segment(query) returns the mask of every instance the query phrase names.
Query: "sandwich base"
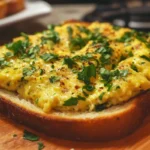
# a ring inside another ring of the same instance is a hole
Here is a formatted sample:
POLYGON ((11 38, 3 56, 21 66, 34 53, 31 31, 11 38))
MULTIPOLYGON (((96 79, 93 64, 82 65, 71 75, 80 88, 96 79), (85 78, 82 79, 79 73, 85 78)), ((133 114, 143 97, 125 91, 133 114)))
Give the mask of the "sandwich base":
POLYGON ((72 140, 89 141, 107 141, 112 140, 119 139, 133 132, 143 121, 145 117, 148 113, 148 110, 150 106, 149 98, 150 96, 150 92, 146 92, 142 94, 137 96, 128 102, 124 104, 112 107, 100 112, 84 113, 70 113, 54 112, 47 114, 43 112, 35 106, 28 102, 24 100, 18 98, 18 96, 7 91, 0 90, 0 112, 1 112, 10 118, 20 123, 44 133, 50 136, 55 137, 72 140))

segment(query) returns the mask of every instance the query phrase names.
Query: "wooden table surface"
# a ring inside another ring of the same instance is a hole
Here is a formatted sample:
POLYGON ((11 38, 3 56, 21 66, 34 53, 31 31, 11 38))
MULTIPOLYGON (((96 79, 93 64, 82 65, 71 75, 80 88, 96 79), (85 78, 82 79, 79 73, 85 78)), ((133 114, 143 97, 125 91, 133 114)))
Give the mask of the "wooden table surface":
POLYGON ((142 125, 132 134, 120 140, 108 142, 99 142, 95 143, 89 142, 76 142, 64 140, 57 139, 48 137, 40 133, 38 133, 14 122, 1 115, 0 116, 0 150, 38 150, 38 146, 37 142, 33 142, 29 141, 23 139, 23 133, 24 129, 25 129, 37 134, 40 138, 40 140, 45 146, 46 147, 42 150, 150 150, 150 117, 147 117, 142 125), (18 135, 14 138, 13 136, 14 134, 18 135))
MULTIPOLYGON (((150 117, 148 117, 140 128, 133 134, 127 137, 117 141, 108 142, 100 143, 93 143, 87 142, 89 143, 81 142, 76 142, 61 140, 53 138, 46 137, 46 136, 40 133, 35 133, 41 137, 39 140, 43 142, 45 146, 44 150, 149 150, 150 148, 150 117)), ((33 19, 35 20, 30 20, 18 23, 4 28, 0 28, 0 44, 3 44, 10 41, 14 37, 19 36, 20 32, 23 32, 31 34, 36 32, 41 31, 46 28, 47 25, 52 23, 53 24, 59 23, 65 20, 72 19, 82 19, 83 16, 91 11, 95 8, 94 4, 90 4, 86 5, 85 4, 83 5, 54 5, 52 14, 49 15, 44 17, 33 19)), ((38 150, 38 147, 37 142, 31 142, 23 139, 23 131, 26 127, 23 126, 13 122, 5 117, 1 115, 0 116, 0 150, 38 150), (13 136, 14 134, 18 135, 14 138, 13 136)), ((34 132, 36 131, 31 131, 34 132)))

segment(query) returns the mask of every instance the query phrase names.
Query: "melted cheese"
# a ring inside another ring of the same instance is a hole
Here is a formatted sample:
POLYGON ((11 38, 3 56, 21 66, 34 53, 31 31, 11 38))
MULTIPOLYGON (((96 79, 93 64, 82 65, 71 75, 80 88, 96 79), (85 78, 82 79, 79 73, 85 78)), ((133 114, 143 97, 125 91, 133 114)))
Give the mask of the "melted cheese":
MULTIPOLYGON (((150 87, 150 62, 140 56, 150 57, 150 49, 145 44, 145 43, 134 37, 130 42, 118 42, 117 39, 119 39, 127 32, 131 32, 132 30, 126 28, 122 28, 118 30, 114 30, 112 25, 105 23, 100 23, 96 22, 89 25, 85 25, 78 23, 73 23, 57 26, 56 26, 54 31, 58 33, 60 40, 56 43, 48 39, 46 43, 41 45, 41 38, 44 33, 40 33, 29 36, 30 47, 26 49, 26 53, 34 46, 38 45, 40 49, 35 58, 26 57, 21 59, 19 54, 6 59, 9 65, 1 66, 0 73, 0 87, 18 93, 20 97, 25 99, 38 106, 46 112, 49 112, 53 110, 60 111, 93 111, 97 105, 107 104, 107 106, 116 105, 128 100, 142 91, 147 91, 150 87), (72 38, 80 37, 84 40, 88 36, 85 32, 81 32, 78 28, 83 26, 91 32, 97 30, 96 32, 106 38, 112 51, 109 61, 106 65, 102 66, 100 60, 103 54, 94 52, 102 46, 101 42, 94 43, 93 40, 86 41, 86 44, 77 50, 70 51, 70 42, 68 30, 69 26, 72 30, 72 38), (97 65, 95 61, 91 60, 85 61, 80 61, 76 60, 77 67, 69 68, 68 65, 64 64, 64 58, 72 58, 75 56, 83 56, 89 53, 99 62, 96 72, 96 77, 91 77, 90 82, 96 88, 92 91, 86 91, 86 97, 83 91, 83 87, 86 84, 81 80, 79 80, 78 73, 82 71, 82 68, 91 64, 97 65), (110 90, 104 83, 102 77, 99 72, 102 67, 110 71, 119 70, 127 70, 128 72, 127 76, 112 79, 110 90), (59 56, 57 60, 45 62, 40 56, 46 53, 51 53, 59 56), (65 106, 64 104, 68 99, 77 97, 79 96, 84 97, 84 100, 78 100, 77 104, 69 106, 65 106), (30 71, 35 70, 29 75, 23 76, 23 72, 24 68, 28 68, 30 71), (59 79, 55 82, 50 82, 50 78, 56 77, 59 79), (137 71, 133 69, 132 64, 136 67, 137 71), (121 56, 125 56, 124 60, 121 60, 121 56), (114 63, 115 68, 111 67, 114 63), (131 56, 128 55, 132 52, 131 56), (40 73, 42 69, 43 73, 40 73)), ((3 45, 0 49, 0 58, 5 58, 6 53, 9 52, 14 53, 11 49, 3 45)), ((20 37, 14 40, 14 42, 21 40, 24 41, 26 38, 20 37)))

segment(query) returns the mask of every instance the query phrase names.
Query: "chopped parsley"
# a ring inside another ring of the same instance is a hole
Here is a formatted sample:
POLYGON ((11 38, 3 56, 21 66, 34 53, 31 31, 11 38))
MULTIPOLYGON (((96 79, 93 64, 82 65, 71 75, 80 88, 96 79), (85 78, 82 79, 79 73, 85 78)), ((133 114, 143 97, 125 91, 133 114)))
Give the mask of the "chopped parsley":
POLYGON ((106 83, 105 86, 107 87, 107 91, 111 91, 113 84, 111 83, 106 83))
POLYGON ((112 48, 111 48, 107 46, 103 47, 100 47, 100 48, 96 50, 96 52, 101 54, 100 60, 102 64, 102 65, 109 64, 110 63, 110 59, 113 51, 112 48))
POLYGON ((96 88, 92 85, 86 85, 82 87, 84 88, 82 89, 84 89, 91 92, 92 91, 96 88))
POLYGON ((45 62, 53 61, 54 60, 58 60, 58 55, 50 53, 46 53, 40 56, 45 62))
POLYGON ((88 61, 88 60, 93 58, 92 54, 90 53, 85 54, 87 55, 83 55, 79 58, 83 61, 88 61))
POLYGON ((44 145, 42 142, 38 142, 38 150, 40 150, 44 149, 45 146, 44 145))
POLYGON ((69 37, 69 39, 72 39, 73 29, 69 26, 68 25, 67 30, 69 37))
POLYGON ((13 134, 13 137, 17 137, 17 134, 13 134))
POLYGON ((122 28, 119 26, 114 25, 113 28, 116 32, 117 31, 122 28))
POLYGON ((77 27, 79 31, 84 33, 87 34, 87 35, 91 33, 91 31, 85 27, 83 26, 77 26, 77 27))
POLYGON ((38 70, 40 71, 40 75, 43 75, 45 72, 45 70, 43 69, 38 70))
POLYGON ((95 105, 95 111, 97 111, 98 112, 103 110, 107 108, 106 104, 104 103, 105 104, 101 104, 95 105))
POLYGON ((134 32, 125 32, 123 36, 119 39, 116 40, 119 42, 130 42, 134 34, 134 32))
POLYGON ((120 73, 118 77, 126 77, 128 74, 129 73, 127 69, 123 70, 120 70, 120 73))
POLYGON ((27 40, 29 40, 29 38, 27 34, 22 32, 21 35, 22 36, 27 40))
POLYGON ((23 78, 27 76, 31 76, 33 73, 34 75, 34 73, 36 70, 37 69, 33 66, 30 67, 32 68, 23 68, 23 78))
POLYGON ((60 80, 60 77, 55 76, 51 76, 49 79, 50 82, 53 83, 54 83, 60 80))
MULTIPOLYGON (((109 83, 114 79, 116 79, 127 76, 128 72, 128 70, 119 70, 117 69, 113 71, 110 71, 104 68, 101 68, 100 70, 100 74, 103 80, 105 81, 105 85, 109 85, 108 84, 109 83)), ((111 85, 108 86, 108 89, 112 88, 111 87, 111 85)))
POLYGON ((131 50, 128 54, 129 57, 132 57, 133 55, 132 51, 131 50))
POLYGON ((28 57, 33 58, 35 58, 37 52, 41 51, 40 50, 39 46, 37 45, 33 47, 30 47, 29 39, 27 34, 23 33, 21 35, 25 37, 25 40, 19 40, 15 42, 11 43, 10 43, 6 45, 7 49, 11 50, 15 53, 14 54, 10 52, 7 52, 5 55, 6 58, 9 58, 14 56, 15 55, 19 55, 21 59, 22 58, 28 57))
POLYGON ((145 35, 146 37, 146 33, 142 32, 136 32, 136 38, 140 41, 144 43, 149 49, 150 47, 150 43, 146 40, 145 35))
POLYGON ((75 61, 72 59, 68 57, 66 58, 64 58, 64 64, 66 64, 69 68, 73 68, 74 65, 76 65, 75 61))
POLYGON ((48 41, 52 41, 54 43, 58 43, 60 40, 59 36, 57 32, 50 32, 52 33, 47 33, 45 36, 41 37, 42 45, 45 44, 49 43, 48 42, 48 41))
POLYGON ((35 58, 36 54, 40 51, 40 47, 37 45, 29 49, 27 53, 28 57, 33 58, 35 58))
POLYGON ((116 89, 116 90, 121 88, 118 84, 115 89, 116 89))
POLYGON ((143 55, 140 57, 150 62, 150 58, 145 55, 143 55))
POLYGON ((100 70, 100 74, 103 79, 104 80, 108 82, 110 82, 112 79, 112 73, 108 70, 104 68, 101 68, 100 70))
POLYGON ((120 60, 121 61, 125 60, 127 57, 123 55, 121 55, 120 60))
POLYGON ((89 61, 92 62, 90 61, 94 62, 92 61, 96 62, 94 64, 96 63, 96 66, 99 66, 99 60, 93 57, 91 53, 87 53, 87 54, 79 56, 80 55, 77 55, 72 58, 74 61, 79 61, 77 60, 89 62, 89 61))
POLYGON ((86 67, 84 66, 81 72, 78 73, 78 79, 81 80, 86 84, 92 83, 91 82, 90 80, 92 76, 93 77, 95 78, 96 76, 96 69, 95 65, 92 64, 86 67))
POLYGON ((79 50, 85 46, 86 44, 86 40, 79 36, 76 37, 71 39, 70 42, 69 46, 71 51, 74 51, 79 50))
POLYGON ((108 40, 107 38, 100 33, 99 34, 99 29, 94 29, 96 30, 88 35, 88 40, 92 40, 93 42, 93 44, 97 44, 97 43, 102 45, 103 46, 108 46, 109 45, 108 40))
POLYGON ((99 97, 100 100, 102 100, 104 95, 105 95, 105 92, 102 92, 99 97))
POLYGON ((23 137, 25 140, 34 141, 38 141, 39 139, 39 137, 37 135, 30 132, 26 130, 24 130, 24 134, 23 137))
POLYGON ((26 50, 30 45, 28 35, 24 33, 20 34, 26 39, 22 40, 18 40, 18 41, 7 44, 6 43, 6 48, 13 51, 14 53, 14 55, 19 55, 23 56, 26 52, 26 50))
POLYGON ((50 30, 50 31, 55 29, 55 25, 53 24, 51 24, 47 26, 48 30, 50 30))
POLYGON ((76 97, 72 97, 65 101, 63 105, 66 106, 72 106, 77 105, 79 100, 85 101, 85 98, 80 96, 76 97))
POLYGON ((5 58, 0 58, 0 68, 5 68, 3 67, 9 66, 10 62, 6 61, 5 58))
POLYGON ((147 34, 143 32, 138 32, 133 30, 130 32, 123 33, 125 34, 119 39, 116 40, 119 42, 130 42, 132 39, 134 37, 145 44, 149 49, 150 47, 150 43, 146 40, 147 36, 147 34))
POLYGON ((134 63, 133 64, 132 62, 131 67, 134 71, 138 72, 138 70, 134 63))
POLYGON ((6 60, 8 58, 14 57, 13 56, 15 55, 11 52, 6 52, 5 55, 6 60))
POLYGON ((53 25, 49 25, 48 27, 48 31, 43 32, 43 36, 41 38, 42 43, 40 44, 44 45, 42 44, 46 44, 50 41, 51 41, 55 44, 59 42, 60 40, 60 38, 58 32, 55 31, 55 26, 53 25))

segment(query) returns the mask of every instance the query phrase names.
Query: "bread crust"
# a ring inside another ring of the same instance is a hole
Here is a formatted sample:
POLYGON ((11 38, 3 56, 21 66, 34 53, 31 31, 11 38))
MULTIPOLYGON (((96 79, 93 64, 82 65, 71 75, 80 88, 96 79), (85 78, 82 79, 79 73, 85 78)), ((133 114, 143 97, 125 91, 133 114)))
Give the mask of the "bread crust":
POLYGON ((0 3, 0 19, 5 17, 7 13, 7 4, 5 0, 1 0, 0 3))
POLYGON ((116 106, 100 112, 86 113, 81 114, 77 113, 60 113, 62 112, 57 113, 53 112, 49 114, 44 113, 33 109, 29 109, 27 107, 17 104, 13 102, 14 96, 12 100, 10 95, 0 93, 0 111, 12 119, 20 123, 42 132, 48 135, 48 136, 57 137, 65 139, 75 140, 88 141, 105 141, 118 139, 127 135, 131 133, 141 124, 145 117, 148 112, 148 109, 150 105, 149 99, 150 95, 150 92, 146 92, 137 96, 128 102, 124 104, 116 106))
POLYGON ((8 15, 16 13, 24 9, 25 8, 25 4, 24 0, 6 0, 7 2, 8 11, 7 12, 8 15))

